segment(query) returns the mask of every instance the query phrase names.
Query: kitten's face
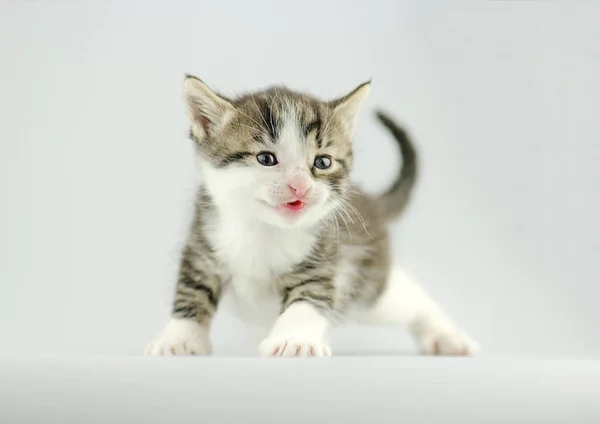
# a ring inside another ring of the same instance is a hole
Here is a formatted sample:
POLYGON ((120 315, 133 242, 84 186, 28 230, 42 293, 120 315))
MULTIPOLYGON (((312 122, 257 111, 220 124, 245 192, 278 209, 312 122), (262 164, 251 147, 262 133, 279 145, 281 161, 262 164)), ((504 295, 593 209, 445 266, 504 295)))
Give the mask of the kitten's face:
MULTIPOLYGON (((352 148, 351 141, 354 119, 360 101, 365 97, 369 86, 363 85, 343 99, 327 103, 283 88, 273 88, 234 100, 228 100, 209 92, 215 97, 208 100, 218 103, 207 109, 201 101, 208 93, 195 91, 192 96, 192 137, 196 141, 199 158, 207 187, 217 203, 228 210, 280 227, 307 226, 314 225, 343 203, 349 182, 349 173, 352 166, 352 148)), ((192 79, 193 88, 204 90, 208 88, 196 79, 192 79)))

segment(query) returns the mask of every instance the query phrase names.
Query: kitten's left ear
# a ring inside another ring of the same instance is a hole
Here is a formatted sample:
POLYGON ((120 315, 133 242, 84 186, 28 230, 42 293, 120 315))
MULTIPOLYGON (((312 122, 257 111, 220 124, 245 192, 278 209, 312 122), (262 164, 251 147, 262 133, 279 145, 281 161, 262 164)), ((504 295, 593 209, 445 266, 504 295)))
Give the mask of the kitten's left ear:
POLYGON ((370 92, 371 80, 363 83, 346 95, 333 101, 328 102, 329 106, 334 109, 335 115, 340 118, 346 130, 351 135, 353 133, 357 116, 361 108, 364 101, 368 96, 370 92))
POLYGON ((184 96, 188 110, 191 123, 194 131, 197 137, 202 139, 210 136, 212 132, 216 130, 223 125, 234 110, 234 106, 226 99, 212 91, 205 83, 198 78, 191 75, 186 75, 184 82, 184 96))

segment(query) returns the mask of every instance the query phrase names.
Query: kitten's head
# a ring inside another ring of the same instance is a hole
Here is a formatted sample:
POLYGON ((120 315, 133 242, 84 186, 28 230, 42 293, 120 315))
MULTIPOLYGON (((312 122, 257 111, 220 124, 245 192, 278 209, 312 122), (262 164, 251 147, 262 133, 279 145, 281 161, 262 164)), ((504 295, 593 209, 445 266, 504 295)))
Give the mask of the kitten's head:
POLYGON ((230 100, 214 92, 198 78, 187 76, 183 85, 191 123, 191 137, 195 142, 205 184, 219 206, 279 227, 314 225, 343 203, 349 184, 349 174, 353 161, 351 141, 357 114, 363 101, 370 91, 370 83, 364 83, 342 98, 326 102, 282 87, 274 87, 230 100))

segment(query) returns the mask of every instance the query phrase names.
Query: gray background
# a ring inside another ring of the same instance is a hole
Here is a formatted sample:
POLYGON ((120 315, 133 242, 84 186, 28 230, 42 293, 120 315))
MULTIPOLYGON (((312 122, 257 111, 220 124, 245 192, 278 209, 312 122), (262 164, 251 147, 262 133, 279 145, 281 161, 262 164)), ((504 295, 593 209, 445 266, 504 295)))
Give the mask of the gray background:
MULTIPOLYGON (((373 76, 373 90, 358 128, 355 179, 371 191, 381 191, 391 180, 398 162, 392 142, 371 116, 372 108, 383 107, 404 122, 417 140, 423 173, 412 205, 404 220, 393 227, 395 255, 482 344, 487 355, 518 357, 592 357, 600 355, 597 258, 600 248, 598 184, 600 180, 600 131, 594 119, 600 103, 600 4, 581 2, 313 1, 281 2, 263 0, 250 2, 5 1, 0 4, 0 353, 6 355, 115 354, 138 355, 167 319, 179 248, 186 232, 195 182, 191 148, 181 96, 182 74, 194 73, 227 95, 279 82, 325 97, 337 96, 373 76)), ((334 346, 345 352, 413 351, 413 343, 403 331, 348 328, 336 332, 334 346)), ((242 325, 223 313, 216 318, 214 339, 216 352, 255 352, 242 325)))

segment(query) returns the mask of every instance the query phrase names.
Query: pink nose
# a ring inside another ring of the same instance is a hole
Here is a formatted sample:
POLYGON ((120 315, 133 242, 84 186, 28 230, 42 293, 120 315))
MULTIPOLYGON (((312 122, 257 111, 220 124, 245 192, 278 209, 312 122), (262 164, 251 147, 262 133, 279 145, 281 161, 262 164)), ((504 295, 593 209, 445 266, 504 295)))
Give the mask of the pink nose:
POLYGON ((302 198, 309 191, 310 187, 309 185, 303 182, 299 181, 294 181, 289 183, 288 182, 288 186, 292 191, 298 198, 302 198))

